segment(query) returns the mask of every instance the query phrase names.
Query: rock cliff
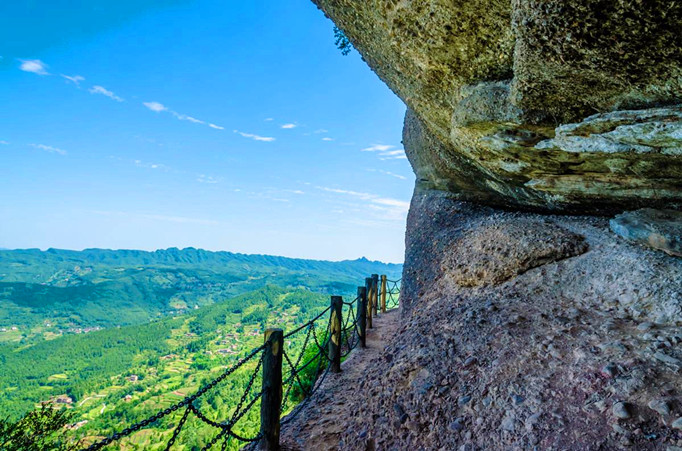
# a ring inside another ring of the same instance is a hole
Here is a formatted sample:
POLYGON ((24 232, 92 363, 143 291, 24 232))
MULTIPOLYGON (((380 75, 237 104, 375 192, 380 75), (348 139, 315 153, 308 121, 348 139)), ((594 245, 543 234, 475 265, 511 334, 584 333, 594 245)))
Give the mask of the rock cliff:
POLYGON ((347 425, 338 425, 339 444, 343 449, 552 449, 557 450, 682 449, 682 260, 679 256, 682 228, 682 2, 617 0, 471 0, 313 0, 346 34, 369 65, 408 106, 402 142, 418 179, 408 218, 401 304, 401 328, 366 377, 381 384, 361 382, 370 395, 347 408, 355 413, 347 425))
POLYGON ((682 39, 682 4, 665 0, 640 1, 482 0, 459 2, 448 0, 314 0, 346 34, 373 70, 410 107, 405 124, 408 154, 422 186, 451 191, 459 198, 503 206, 570 212, 605 212, 641 206, 678 208, 682 203, 682 39))

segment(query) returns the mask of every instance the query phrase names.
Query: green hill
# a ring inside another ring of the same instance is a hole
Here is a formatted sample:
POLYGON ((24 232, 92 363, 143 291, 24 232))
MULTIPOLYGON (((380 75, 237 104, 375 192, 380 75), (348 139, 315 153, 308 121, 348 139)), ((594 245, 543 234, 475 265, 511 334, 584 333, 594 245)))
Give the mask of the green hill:
POLYGON ((61 334, 117 326, 140 324, 169 315, 176 315, 272 284, 291 289, 307 289, 322 293, 351 293, 366 275, 373 273, 387 274, 398 278, 403 266, 369 261, 365 259, 337 262, 295 259, 262 255, 249 255, 226 252, 211 252, 192 248, 182 249, 152 251, 87 249, 83 251, 55 250, 40 251, 36 249, 0 251, 0 342, 26 339, 47 334, 61 334), (18 330, 1 331, 14 327, 18 330))

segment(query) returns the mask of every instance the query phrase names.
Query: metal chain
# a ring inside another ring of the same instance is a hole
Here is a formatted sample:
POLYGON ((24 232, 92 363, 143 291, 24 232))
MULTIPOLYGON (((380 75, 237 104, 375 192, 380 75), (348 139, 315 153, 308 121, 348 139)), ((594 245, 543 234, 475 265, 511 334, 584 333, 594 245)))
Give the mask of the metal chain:
POLYGON ((165 451, 169 451, 176 440, 181 430, 187 419, 190 412, 189 406, 185 411, 181 419, 178 424, 174 430, 172 435, 167 444, 165 451))
MULTIPOLYGON (((243 407, 263 363, 265 345, 256 348, 194 394, 185 398, 176 404, 158 412, 150 417, 145 419, 90 445, 82 451, 95 451, 132 434, 146 427, 184 407, 186 408, 165 448, 168 451, 175 443, 191 412, 202 422, 221 431, 202 449, 208 450, 223 438, 221 449, 226 449, 229 439, 233 438, 245 442, 253 442, 262 438, 260 433, 254 438, 242 437, 231 429, 253 406, 263 396, 263 390, 243 407), (261 356, 231 419, 226 423, 218 423, 204 416, 193 403, 257 355, 261 352, 261 356)), ((288 422, 297 414, 322 384, 330 370, 330 365, 326 365, 326 361, 331 361, 325 350, 330 340, 331 314, 327 325, 326 336, 321 345, 318 339, 315 322, 331 310, 331 305, 303 325, 286 334, 283 338, 288 338, 304 329, 308 328, 301 352, 294 365, 286 352, 282 352, 291 371, 285 383, 288 387, 283 399, 282 412, 287 402, 290 391, 296 381, 305 394, 305 398, 281 424, 288 422), (300 372, 317 360, 314 381, 309 390, 305 388, 299 376, 300 372), (311 334, 318 349, 316 355, 299 367, 310 341, 311 334), (326 369, 321 375, 319 374, 324 362, 326 369)), ((353 306, 360 298, 355 298, 352 302, 342 302, 351 308, 341 331, 343 335, 342 342, 345 340, 346 351, 343 357, 347 356, 359 343, 359 336, 355 333, 349 333, 350 329, 356 330, 358 322, 353 306)), ((392 295, 400 293, 399 281, 390 281, 393 285, 390 290, 386 290, 390 300, 398 304, 392 295)))

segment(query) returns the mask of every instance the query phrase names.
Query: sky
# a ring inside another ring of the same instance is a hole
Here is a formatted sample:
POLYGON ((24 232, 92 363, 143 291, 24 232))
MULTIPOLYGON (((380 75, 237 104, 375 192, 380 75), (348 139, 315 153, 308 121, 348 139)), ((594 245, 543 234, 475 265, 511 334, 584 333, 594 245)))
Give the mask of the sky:
POLYGON ((403 261, 405 220, 415 179, 400 142, 405 106, 374 74, 355 51, 345 57, 334 45, 333 24, 308 0, 264 1, 183 1, 19 0, 0 4, 0 248, 98 248, 152 250, 170 247, 186 247, 331 260, 366 258, 395 262, 403 261))

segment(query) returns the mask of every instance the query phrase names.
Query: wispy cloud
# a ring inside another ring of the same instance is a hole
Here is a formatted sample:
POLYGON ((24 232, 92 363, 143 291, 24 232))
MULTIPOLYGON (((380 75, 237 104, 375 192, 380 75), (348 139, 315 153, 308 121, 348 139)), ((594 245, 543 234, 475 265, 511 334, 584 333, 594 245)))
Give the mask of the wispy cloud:
POLYGON ((267 142, 271 142, 275 141, 275 138, 271 137, 265 137, 254 134, 242 132, 238 130, 234 130, 234 134, 235 132, 243 137, 251 139, 258 141, 267 142))
POLYGON ((275 119, 270 117, 265 119, 263 120, 265 121, 272 121, 275 119))
POLYGON ((384 160, 407 159, 407 157, 404 150, 400 149, 402 150, 395 150, 384 152, 379 153, 380 159, 384 160))
POLYGON ((197 180, 197 181, 201 183, 212 184, 217 184, 219 181, 215 178, 211 176, 208 176, 204 174, 199 174, 197 180))
POLYGON ((282 124, 281 127, 283 129, 292 129, 297 127, 297 125, 293 123, 282 124))
POLYGON ((367 202, 366 206, 380 214, 380 218, 386 220, 398 220, 403 221, 409 209, 409 202, 397 199, 385 197, 379 195, 351 190, 342 189, 318 186, 317 188, 324 191, 350 196, 360 199, 367 202))
POLYGON ((334 139, 329 137, 325 137, 321 139, 323 140, 321 141, 325 141, 330 142, 328 141, 333 141, 334 139))
POLYGON ((394 148, 396 146, 390 145, 375 144, 371 146, 363 149, 361 149, 361 151, 372 152, 377 152, 375 151, 384 152, 394 148))
POLYGON ((21 62, 19 69, 26 72, 34 73, 40 75, 51 75, 47 71, 47 65, 40 60, 37 59, 33 60, 20 60, 21 62))
POLYGON ((404 176, 399 174, 396 174, 392 172, 383 170, 379 170, 380 173, 397 178, 402 180, 406 180, 408 178, 404 176))
POLYGON ((9 145, 10 143, 6 141, 2 140, 0 140, 0 145, 9 145))
POLYGON ((211 128, 219 130, 224 130, 224 127, 198 119, 192 116, 180 113, 169 108, 163 104, 155 101, 149 102, 143 102, 143 105, 150 110, 157 113, 166 112, 170 113, 174 117, 179 120, 186 121, 197 124, 207 125, 211 128))
POLYGON ((64 74, 60 74, 61 76, 62 77, 78 86, 80 86, 80 82, 85 80, 85 78, 79 75, 69 76, 64 74))
POLYGON ((107 97, 118 102, 122 102, 125 100, 124 99, 116 95, 111 91, 110 91, 103 87, 98 85, 96 85, 89 89, 89 93, 95 94, 99 94, 107 97))
POLYGON ((163 164, 159 163, 154 163, 144 162, 140 160, 134 160, 135 165, 138 167, 152 169, 156 169, 160 170, 167 171, 171 168, 163 164))
POLYGON ((178 113, 174 111, 170 111, 177 119, 181 120, 199 124, 205 124, 205 122, 201 120, 194 118, 194 117, 178 113))
POLYGON ((116 211, 105 211, 95 210, 91 213, 99 215, 113 217, 123 217, 137 219, 149 220, 167 222, 185 224, 214 225, 218 225, 219 221, 199 218, 167 215, 140 213, 136 213, 116 211))
POLYGON ((60 155, 66 155, 67 151, 52 146, 41 144, 31 144, 31 148, 32 147, 52 153, 56 153, 60 155))
POLYGON ((324 129, 320 129, 316 130, 312 133, 319 134, 324 133, 328 133, 328 130, 324 129))
POLYGON ((158 102, 153 101, 151 102, 143 102, 143 105, 152 111, 157 113, 162 112, 167 110, 169 109, 162 104, 158 102))

